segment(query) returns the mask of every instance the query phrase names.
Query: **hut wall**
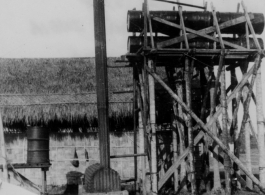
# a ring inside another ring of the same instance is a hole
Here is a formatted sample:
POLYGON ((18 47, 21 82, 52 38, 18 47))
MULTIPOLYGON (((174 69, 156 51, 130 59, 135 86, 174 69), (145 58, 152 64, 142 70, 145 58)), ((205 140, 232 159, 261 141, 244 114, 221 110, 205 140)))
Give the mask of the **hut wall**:
MULTIPOLYGON (((47 173, 47 184, 59 186, 67 183, 66 174, 71 171, 77 171, 83 173, 87 167, 95 163, 99 162, 99 144, 97 132, 90 132, 92 133, 80 134, 54 134, 50 136, 50 160, 52 165, 47 173), (71 163, 74 157, 75 148, 77 152, 79 163, 79 167, 75 168, 71 163), (88 163, 85 158, 85 150, 87 150, 89 158, 88 163)), ((8 158, 10 163, 25 163, 27 160, 27 140, 25 134, 6 134, 6 145, 8 158)), ((110 133, 110 155, 133 154, 133 132, 124 132, 122 133, 110 133)), ((115 159, 111 159, 111 167, 119 173, 122 180, 132 178, 134 177, 134 162, 133 158, 117 158, 115 159)), ((41 185, 41 169, 18 169, 16 170, 38 185, 41 185)), ((11 178, 11 182, 15 182, 11 178)), ((0 172, 0 178, 2 173, 0 172)), ((1 158, 0 162, 2 162, 1 158)))

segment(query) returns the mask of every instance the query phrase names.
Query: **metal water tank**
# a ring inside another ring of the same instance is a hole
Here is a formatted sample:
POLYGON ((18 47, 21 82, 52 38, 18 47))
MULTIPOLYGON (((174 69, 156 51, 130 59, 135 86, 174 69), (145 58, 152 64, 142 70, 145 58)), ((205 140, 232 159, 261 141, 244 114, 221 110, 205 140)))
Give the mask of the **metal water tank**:
POLYGON ((35 127, 28 127, 27 132, 27 139, 28 143, 27 154, 27 164, 37 164, 48 163, 50 162, 49 157, 49 130, 45 128, 37 126, 33 126, 35 127))

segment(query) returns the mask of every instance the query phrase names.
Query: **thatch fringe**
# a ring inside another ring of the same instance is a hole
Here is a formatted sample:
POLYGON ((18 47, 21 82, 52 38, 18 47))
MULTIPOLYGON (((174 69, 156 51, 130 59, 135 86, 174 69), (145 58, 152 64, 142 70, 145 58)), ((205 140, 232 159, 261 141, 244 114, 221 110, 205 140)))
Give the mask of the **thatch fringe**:
MULTIPOLYGON (((95 67, 94 58, 73 58, 71 59, 0 59, 0 108, 5 125, 20 124, 47 124, 54 123, 62 125, 62 124, 77 123, 81 126, 85 124, 93 126, 97 117, 95 86, 95 67)), ((119 93, 121 94, 110 93, 109 97, 110 103, 110 118, 118 120, 132 115, 132 93, 119 93)), ((109 82, 109 91, 132 91, 132 70, 129 68, 113 68, 108 70, 109 82)), ((108 58, 108 65, 113 66, 118 58, 108 58)))

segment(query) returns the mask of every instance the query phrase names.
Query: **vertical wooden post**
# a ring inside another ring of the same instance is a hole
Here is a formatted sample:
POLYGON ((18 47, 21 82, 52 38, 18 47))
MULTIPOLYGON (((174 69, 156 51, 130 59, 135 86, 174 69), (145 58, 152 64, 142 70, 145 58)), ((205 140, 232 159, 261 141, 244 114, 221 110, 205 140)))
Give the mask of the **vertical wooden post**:
MULTIPOLYGON (((180 123, 178 116, 178 105, 176 101, 172 99, 172 104, 173 110, 171 120, 172 132, 172 136, 173 154, 173 163, 177 161, 178 157, 178 138, 177 134, 180 130, 180 123)), ((177 68, 166 66, 165 68, 167 75, 168 80, 171 85, 174 86, 174 84, 177 90, 177 84, 176 86, 177 80, 177 68)), ((177 192, 179 188, 179 178, 178 169, 175 169, 174 174, 174 191, 177 192)))
MULTIPOLYGON (((265 142, 264 133, 264 124, 262 95, 262 90, 261 71, 260 66, 258 66, 257 75, 256 85, 257 103, 256 107, 257 123, 259 147, 259 172, 260 182, 263 187, 265 187, 265 155, 264 140, 265 142)), ((250 30, 254 40, 254 42, 259 52, 261 52, 261 48, 258 41, 254 30, 250 20, 246 6, 245 6, 243 0, 242 2, 242 7, 243 7, 248 26, 250 30)), ((261 55, 257 56, 260 57, 260 56, 261 55)))
MULTIPOLYGON (((257 69, 259 68, 260 64, 260 57, 259 54, 257 58, 258 62, 259 63, 255 63, 254 68, 253 74, 252 76, 251 83, 248 88, 248 92, 246 98, 244 102, 244 111, 241 128, 240 132, 245 132, 245 140, 246 158, 246 164, 250 172, 252 173, 251 158, 250 144, 250 140, 249 117, 249 108, 251 97, 253 92, 253 88, 257 73, 257 69), (248 128, 245 127, 248 126, 248 128)), ((252 180, 251 182, 250 178, 247 178, 247 182, 246 183, 248 188, 252 189, 253 187, 252 180)))
MULTIPOLYGON (((143 113, 142 115, 143 112, 139 112, 138 114, 139 132, 139 153, 144 153, 146 152, 145 147, 145 135, 142 117, 143 113)), ((144 195, 148 194, 146 192, 146 156, 142 156, 140 157, 141 173, 141 180, 140 184, 142 189, 142 194, 144 195)), ((137 97, 138 101, 138 105, 141 105, 141 95, 140 88, 139 86, 137 92, 138 96, 137 97)), ((142 110, 142 107, 141 108, 142 110)))
POLYGON ((264 149, 265 151, 264 138, 264 130, 265 132, 264 125, 263 106, 262 89, 261 70, 259 66, 257 73, 256 84, 256 96, 257 102, 256 109, 257 121, 258 139, 259 143, 258 143, 260 151, 259 152, 259 173, 260 181, 263 187, 265 187, 265 154, 264 149))
POLYGON ((43 195, 47 195, 47 182, 46 173, 46 169, 42 169, 41 171, 42 175, 42 191, 43 195))
MULTIPOLYGON (((232 134, 234 147, 234 152, 235 156, 239 158, 239 147, 236 141, 236 137, 238 129, 238 124, 237 126, 238 121, 237 112, 238 108, 237 101, 236 97, 235 96, 232 100, 232 116, 236 116, 232 119, 232 122, 230 130, 231 134, 232 134)), ((230 72, 231 80, 231 90, 233 91, 235 88, 237 84, 237 80, 236 75, 235 68, 232 68, 230 72)), ((234 173, 235 173, 234 176, 235 178, 237 173, 238 174, 240 175, 240 171, 235 163, 233 163, 234 173)), ((240 183, 238 182, 236 183, 237 187, 237 188, 241 188, 240 183)), ((239 105, 241 103, 239 102, 238 102, 239 105)))
MULTIPOLYGON (((219 168, 219 162, 218 158, 219 154, 219 148, 217 144, 215 144, 213 150, 213 162, 214 180, 214 189, 217 189, 221 187, 220 175, 219 168)), ((210 92, 210 107, 211 105, 210 119, 214 114, 216 105, 215 92, 215 78, 214 78, 213 78, 211 87, 210 92)), ((211 128, 211 130, 215 136, 218 136, 216 124, 216 122, 214 122, 211 128)), ((214 75, 212 76, 214 77, 214 75)))
MULTIPOLYGON (((156 124, 155 97, 155 85, 154 78, 150 75, 148 75, 149 83, 149 102, 150 106, 149 107, 150 117, 151 133, 152 131, 151 142, 151 163, 152 169, 151 167, 152 172, 151 174, 152 180, 151 178, 152 184, 152 192, 153 194, 157 194, 158 191, 157 186, 157 158, 156 139, 156 124)), ((152 69, 153 67, 153 61, 149 59, 148 62, 148 67, 152 69)))
POLYGON ((8 176, 7 160, 6 150, 5 143, 4 131, 3 126, 2 117, 0 113, 0 135, 1 151, 1 155, 3 159, 3 177, 4 181, 8 182, 9 181, 8 176))
MULTIPOLYGON (((147 58, 145 54, 144 56, 142 70, 141 69, 142 75, 142 82, 141 87, 143 102, 143 113, 142 117, 145 134, 144 133, 145 139, 145 144, 146 152, 148 155, 149 165, 150 170, 151 168, 151 149, 149 140, 147 136, 150 132, 150 130, 151 129, 147 128, 148 116, 148 83, 147 85, 148 80, 147 73, 144 67, 145 66, 147 65, 147 58)), ((147 0, 145 0, 143 5, 144 19, 144 48, 148 47, 147 46, 147 30, 148 26, 147 19, 148 21, 147 14, 147 0)), ((152 177, 151 178, 152 180, 152 177)))
MULTIPOLYGON (((180 175, 179 179, 181 184, 183 184, 179 187, 186 191, 187 189, 186 181, 184 181, 186 178, 186 163, 184 160, 181 164, 180 171, 180 175)), ((184 151, 185 147, 185 139, 183 135, 184 135, 184 126, 180 121, 179 125, 180 129, 179 130, 180 149, 180 153, 181 155, 184 151)), ((182 79, 183 81, 183 76, 182 74, 179 82, 178 82, 176 87, 178 96, 182 99, 183 99, 183 84, 182 79)), ((182 108, 180 104, 178 104, 178 115, 179 119, 183 119, 183 112, 182 108)), ((183 42, 180 42, 180 49, 184 48, 183 47, 183 42)), ((184 33, 182 32, 184 31, 180 30, 179 35, 180 36, 184 33)), ((178 0, 177 0, 177 2, 181 2, 178 0)))
POLYGON ((98 117, 99 131, 98 129, 99 135, 99 139, 100 161, 101 165, 109 169, 110 165, 109 130, 109 120, 108 87, 107 64, 106 43, 105 20, 105 15, 104 0, 93 0, 94 10, 94 23, 95 29, 94 27, 95 35, 95 57, 96 71, 97 101, 98 117))
MULTIPOLYGON (((176 124, 179 122, 177 121, 176 120, 177 112, 175 112, 174 115, 174 119, 173 123, 174 123, 173 125, 174 127, 172 131, 172 135, 173 149, 173 162, 176 162, 178 155, 177 150, 178 152, 178 150, 177 146, 178 148, 177 142, 178 144, 177 137, 177 131, 178 131, 180 126, 176 124)), ((179 186, 178 183, 179 179, 178 170, 177 168, 174 172, 174 190, 175 192, 178 191, 179 186)), ((172 109, 176 110, 177 103, 174 103, 174 108, 172 109)))
MULTIPOLYGON (((246 166, 248 169, 250 173, 252 173, 251 156, 251 151, 250 134, 250 127, 249 123, 250 119, 249 117, 245 126, 245 143, 246 159, 246 166)), ((252 190, 253 188, 253 184, 252 180, 248 177, 246 177, 246 185, 248 188, 252 190)))
MULTIPOLYGON (((147 153, 149 165, 149 169, 151 169, 151 165, 150 158, 151 160, 150 143, 148 137, 149 131, 150 131, 147 127, 147 108, 146 95, 147 89, 146 91, 145 75, 143 75, 145 72, 144 68, 140 67, 138 71, 139 77, 138 76, 140 85, 138 92, 139 100, 138 102, 140 106, 141 110, 141 120, 143 127, 144 145, 145 152, 143 153, 147 153)), ((146 186, 145 187, 146 192, 149 191, 150 189, 147 190, 146 186)), ((145 185, 146 185, 146 176, 145 178, 145 185)), ((144 59, 146 59, 145 57, 144 59)))
MULTIPOLYGON (((222 126, 224 142, 227 148, 229 148, 229 145, 228 145, 230 137, 229 132, 227 126, 227 119, 228 121, 227 114, 227 110, 226 91, 226 82, 225 71, 225 67, 226 66, 222 65, 221 82, 221 96, 222 114, 222 126)), ((226 189, 226 193, 229 195, 231 194, 231 179, 231 163, 230 159, 228 155, 225 155, 224 158, 225 179, 226 189)), ((220 58, 220 63, 219 65, 223 64, 224 54, 220 54, 222 55, 220 58)))
MULTIPOLYGON (((151 137, 151 171, 152 191, 153 195, 158 193, 158 188, 157 190, 158 185, 157 176, 157 159, 156 140, 156 117, 155 112, 156 114, 155 105, 155 83, 153 78, 150 74, 148 77, 149 85, 149 105, 150 103, 149 109, 150 115, 151 137)), ((145 0, 145 17, 148 21, 149 31, 150 29, 151 42, 151 46, 153 50, 154 48, 154 43, 152 29, 152 25, 150 16, 149 11, 148 0, 145 0)), ((154 68, 153 65, 153 61, 149 59, 148 62, 148 67, 150 68, 154 68)))
MULTIPOLYGON (((179 131, 178 129, 179 135, 179 139, 180 143, 179 144, 180 150, 180 154, 183 154, 185 147, 185 139, 184 130, 184 126, 182 122, 183 121, 180 121, 179 124, 179 131)), ((187 190, 186 179, 186 163, 187 162, 183 161, 181 163, 180 175, 180 179, 179 177, 181 184, 182 182, 182 186, 179 187, 183 189, 183 190, 187 190)), ((178 77, 178 81, 176 85, 177 93, 180 99, 183 100, 183 75, 182 72, 179 79, 178 77)), ((184 120, 183 119, 183 112, 182 107, 178 102, 178 116, 180 120, 184 120)))
MULTIPOLYGON (((222 125, 223 131, 224 143, 227 148, 229 148, 228 142, 229 144, 230 137, 227 125, 228 117, 227 110, 227 106, 226 87, 226 83, 225 68, 224 61, 225 49, 217 18, 214 6, 212 5, 212 13, 215 27, 219 37, 220 43, 222 50, 219 62, 219 67, 220 71, 222 68, 221 77, 221 96, 222 116, 222 125)), ((226 153, 226 155, 224 155, 224 161, 225 177, 226 191, 227 195, 231 195, 231 162, 229 157, 226 153)))
MULTIPOLYGON (((134 64, 133 67, 133 118, 134 138, 134 154, 137 154, 137 117, 137 91, 136 74, 136 64, 134 64)), ((137 157, 134 157, 134 169, 135 187, 135 192, 136 192, 138 188, 137 185, 137 180, 138 176, 137 172, 138 166, 137 161, 137 157)))
MULTIPOLYGON (((189 158, 190 166, 190 170, 191 188, 191 192, 192 194, 196 194, 197 193, 196 190, 195 173, 194 162, 194 152, 193 141, 194 143, 193 136, 192 123, 192 119, 188 114, 187 118, 188 124, 188 138, 190 149, 189 158)), ((190 109, 192 108, 191 101, 191 77, 190 62, 188 58, 186 56, 185 61, 185 72, 186 98, 187 105, 190 109)), ((182 8, 183 7, 179 6, 179 10, 180 22, 182 30, 182 32, 184 36, 185 45, 186 49, 190 49, 189 48, 188 40, 186 34, 185 26, 182 13, 182 8)))
MULTIPOLYGON (((188 138, 190 149, 189 157, 190 167, 190 171, 191 187, 192 194, 196 194, 197 193, 196 190, 195 175, 194 160, 194 146, 193 142, 194 142, 192 126, 192 119, 190 115, 187 115, 188 133, 188 138)), ((191 78, 190 71, 191 73, 189 60, 187 57, 185 60, 185 70, 186 96, 186 100, 188 108, 190 108, 192 107, 191 102, 191 78)))
MULTIPOLYGON (((238 129, 238 124, 237 126, 238 121, 237 112, 237 100, 235 96, 232 100, 232 116, 236 115, 235 116, 235 123, 232 118, 232 121, 230 129, 230 133, 232 136, 232 141, 231 139, 234 149, 234 153, 239 159, 239 152, 237 152, 239 148, 238 148, 236 140, 236 136, 238 129)), ((237 83, 236 71, 235 73, 236 68, 234 67, 232 67, 230 72, 231 82, 231 90, 232 92, 235 88, 238 82, 237 83)), ((235 179, 238 177, 235 175, 240 175, 240 171, 235 163, 233 163, 233 168, 234 170, 232 178, 235 179)), ((236 189, 241 189, 241 184, 237 179, 233 187, 236 187, 236 189)), ((237 6, 237 13, 239 13, 240 7, 240 3, 238 3, 237 6)), ((236 38, 236 34, 233 34, 233 38, 236 38)), ((234 188, 231 189, 234 190, 234 188)))

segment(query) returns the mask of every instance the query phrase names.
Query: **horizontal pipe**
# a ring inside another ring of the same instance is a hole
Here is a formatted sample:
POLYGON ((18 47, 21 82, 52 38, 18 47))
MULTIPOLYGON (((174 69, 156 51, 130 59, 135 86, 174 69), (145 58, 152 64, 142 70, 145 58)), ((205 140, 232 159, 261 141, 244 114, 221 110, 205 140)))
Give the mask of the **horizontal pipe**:
MULTIPOLYGON (((191 49, 195 48, 200 49, 213 49, 214 47, 214 42, 207 39, 200 38, 196 38, 194 39, 188 40, 190 50, 191 49)), ((127 45, 128 53, 136 53, 142 46, 143 48, 144 39, 143 37, 139 37, 129 36, 128 39, 127 45)), ((240 46, 247 47, 246 39, 244 38, 223 38, 223 40, 236 44, 240 46)), ((157 43, 165 41, 171 39, 170 37, 161 36, 159 37, 154 37, 155 48, 156 47, 157 43)), ((256 47, 253 38, 249 38, 250 49, 256 49, 256 47)), ((180 48, 180 43, 178 43, 170 46, 167 48, 180 48)), ((258 40, 262 48, 264 47, 263 41, 260 37, 258 40)), ((149 36, 147 45, 151 47, 151 39, 149 36)), ((218 42, 216 46, 218 48, 216 49, 221 49, 220 45, 218 42)))
POLYGON ((132 179, 122 180, 121 179, 121 183, 126 183, 136 181, 136 179, 134 178, 130 178, 132 179))
MULTIPOLYGON (((183 11, 183 17, 185 26, 194 30, 198 30, 209 27, 213 25, 213 18, 211 12, 193 11, 183 11)), ((142 32, 144 27, 143 11, 129 10, 127 16, 127 28, 128 32, 142 32)), ((150 11, 150 17, 156 17, 164 19, 177 24, 180 24, 179 12, 175 11, 150 11)), ((153 32, 157 32, 173 36, 177 35, 179 32, 179 30, 164 24, 152 20, 152 28, 153 32)), ((261 13, 253 13, 254 19, 251 21, 256 34, 262 34, 264 27, 264 15, 261 13)), ((216 14, 219 24, 245 15, 243 13, 221 12, 217 12, 216 14)), ((245 34, 245 23, 241 23, 224 29, 221 32, 224 34, 245 34)))
POLYGON ((141 154, 131 154, 117 155, 111 155, 110 158, 120 158, 133 157, 141 156, 145 156, 148 154, 143 153, 141 154))

